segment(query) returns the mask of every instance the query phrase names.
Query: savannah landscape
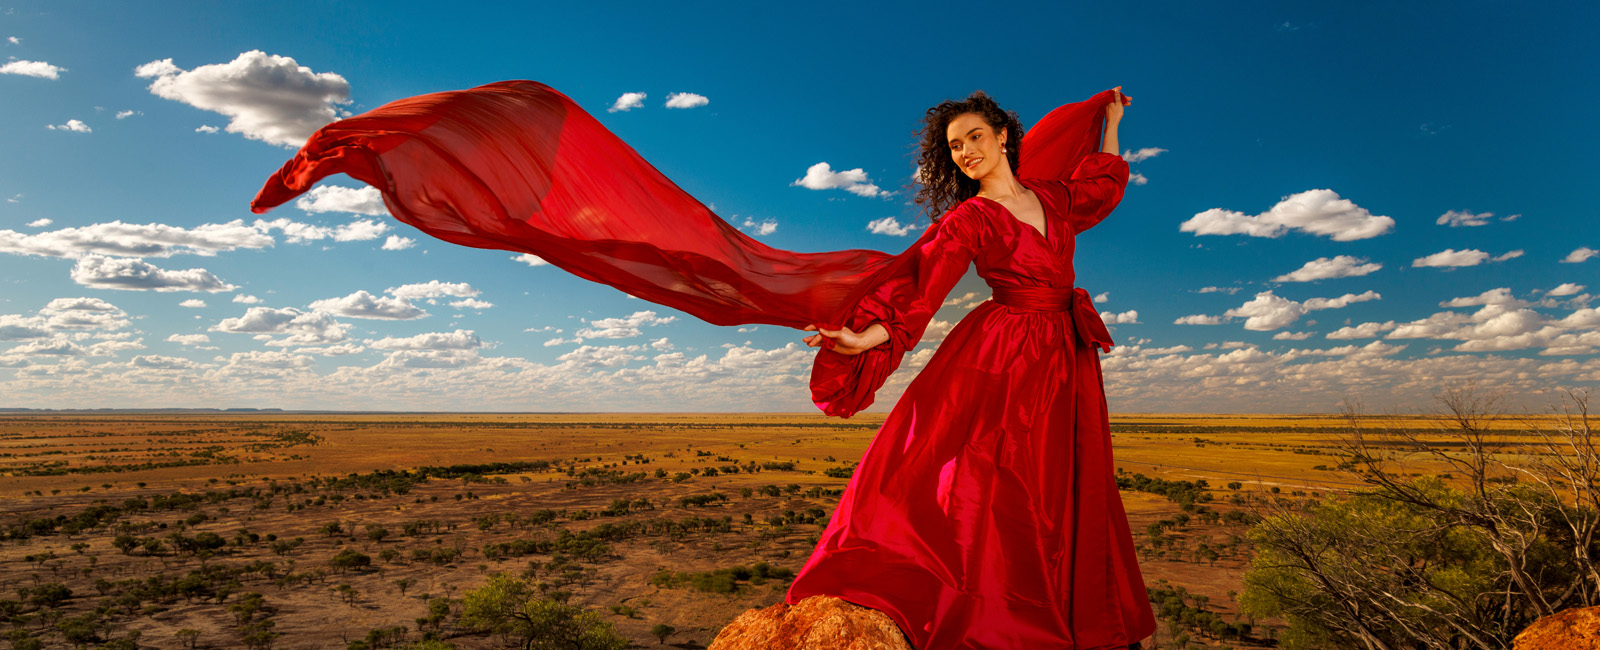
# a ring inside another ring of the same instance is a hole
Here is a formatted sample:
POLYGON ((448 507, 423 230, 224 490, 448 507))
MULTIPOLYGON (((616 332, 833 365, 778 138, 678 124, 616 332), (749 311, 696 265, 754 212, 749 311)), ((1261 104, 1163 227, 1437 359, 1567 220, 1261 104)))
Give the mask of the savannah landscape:
MULTIPOLYGON (((242 411, 15 411, 0 413, 0 605, 12 648, 237 648, 531 647, 529 629, 506 614, 532 599, 579 628, 611 630, 612 647, 703 647, 744 610, 777 604, 826 524, 853 469, 885 416, 868 412, 846 421, 811 414, 369 413, 242 411)), ((1248 614, 1240 603, 1254 549, 1250 530, 1264 515, 1364 487, 1350 460, 1349 415, 1120 415, 1112 416, 1118 479, 1148 587, 1162 622, 1155 648, 1279 646, 1286 619, 1248 614)), ((1462 445, 1458 419, 1387 415, 1364 424, 1446 450, 1462 445)), ((1420 455, 1394 475, 1469 481, 1446 457, 1420 455)), ((1488 438, 1509 441, 1550 421, 1533 417, 1483 422, 1488 438)))

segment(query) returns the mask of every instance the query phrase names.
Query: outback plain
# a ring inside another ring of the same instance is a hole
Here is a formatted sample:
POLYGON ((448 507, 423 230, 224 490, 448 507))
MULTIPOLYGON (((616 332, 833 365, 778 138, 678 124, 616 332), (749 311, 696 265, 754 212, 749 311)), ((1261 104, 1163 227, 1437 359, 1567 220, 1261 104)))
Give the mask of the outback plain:
MULTIPOLYGON (((497 588, 582 608, 637 647, 701 648, 742 611, 777 604, 814 545, 884 414, 864 413, 846 421, 808 414, 596 414, 349 413, 193 411, 17 411, 0 413, 0 611, 15 624, 8 637, 15 647, 302 648, 383 648, 434 637, 462 649, 519 646, 511 627, 496 627, 468 603, 499 574, 497 588)), ((1162 622, 1155 647, 1271 647, 1282 621, 1247 617, 1237 603, 1252 553, 1247 532, 1268 499, 1316 498, 1362 486, 1342 469, 1337 440, 1350 424, 1339 416, 1121 414, 1112 423, 1118 479, 1144 576, 1162 622)), ((1428 417, 1387 416, 1383 425, 1424 432, 1445 424, 1428 417)), ((1449 477, 1441 468, 1419 460, 1412 471, 1449 477)))

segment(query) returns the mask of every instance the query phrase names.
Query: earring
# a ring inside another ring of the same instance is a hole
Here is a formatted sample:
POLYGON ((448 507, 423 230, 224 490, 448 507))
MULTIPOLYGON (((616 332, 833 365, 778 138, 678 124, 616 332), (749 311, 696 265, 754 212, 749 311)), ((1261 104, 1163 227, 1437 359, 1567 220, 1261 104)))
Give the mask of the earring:
POLYGON ((1002 154, 1006 154, 1007 151, 1005 145, 1002 145, 1001 150, 1002 154))

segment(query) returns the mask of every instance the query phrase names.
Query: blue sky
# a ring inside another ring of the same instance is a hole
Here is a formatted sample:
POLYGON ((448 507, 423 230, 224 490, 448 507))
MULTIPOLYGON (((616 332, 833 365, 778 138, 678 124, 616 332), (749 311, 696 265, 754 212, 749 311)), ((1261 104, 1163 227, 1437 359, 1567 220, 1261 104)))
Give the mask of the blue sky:
MULTIPOLYGON (((607 3, 440 10, 438 3, 93 3, 51 1, 0 7, 0 407, 271 407, 332 409, 805 411, 811 351, 791 329, 716 327, 506 253, 448 246, 388 217, 355 180, 338 177, 313 200, 253 216, 247 203, 310 129, 398 98, 510 79, 541 80, 567 93, 685 189, 770 245, 797 251, 866 248, 900 252, 927 221, 908 203, 915 128, 926 107, 983 88, 1030 125, 1051 108, 1120 84, 1133 99, 1120 133, 1136 178, 1115 214, 1077 241, 1078 283, 1095 294, 1120 346, 1103 360, 1112 411, 1332 411, 1345 396, 1408 409, 1451 382, 1474 378, 1510 390, 1535 408, 1539 390, 1600 385, 1600 228, 1588 189, 1600 143, 1600 50, 1590 33, 1600 14, 1593 3, 1228 3, 1050 3, 1005 5, 860 3, 839 9, 757 3, 607 3), (644 93, 637 107, 609 112, 629 93, 644 93)), ((946 333, 988 291, 971 273, 878 400, 887 409, 946 333)))

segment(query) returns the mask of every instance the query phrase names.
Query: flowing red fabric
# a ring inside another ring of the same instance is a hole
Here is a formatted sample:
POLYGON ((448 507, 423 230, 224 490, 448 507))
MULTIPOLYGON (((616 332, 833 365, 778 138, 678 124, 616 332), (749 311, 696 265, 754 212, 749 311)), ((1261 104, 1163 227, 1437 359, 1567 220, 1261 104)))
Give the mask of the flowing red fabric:
POLYGON ((461 245, 532 253, 569 272, 719 325, 762 324, 862 329, 883 322, 891 340, 858 356, 819 349, 811 379, 812 399, 826 414, 848 417, 864 408, 920 339, 955 284, 973 264, 995 294, 962 318, 913 380, 868 448, 814 552, 786 594, 787 602, 823 593, 887 612, 920 650, 1052 648, 1083 650, 1121 648, 1152 633, 1155 626, 1115 482, 1098 350, 1113 345, 1085 290, 1073 286, 1075 236, 1104 219, 1121 200, 1129 169, 1119 156, 1098 152, 1110 90, 1054 110, 1023 136, 1017 176, 1046 209, 1044 233, 1018 220, 997 202, 975 197, 950 210, 898 256, 870 249, 800 253, 771 248, 741 233, 678 187, 566 96, 536 81, 510 81, 404 99, 322 127, 264 186, 251 205, 257 214, 290 200, 331 174, 344 173, 379 189, 392 216, 440 239, 461 245))

